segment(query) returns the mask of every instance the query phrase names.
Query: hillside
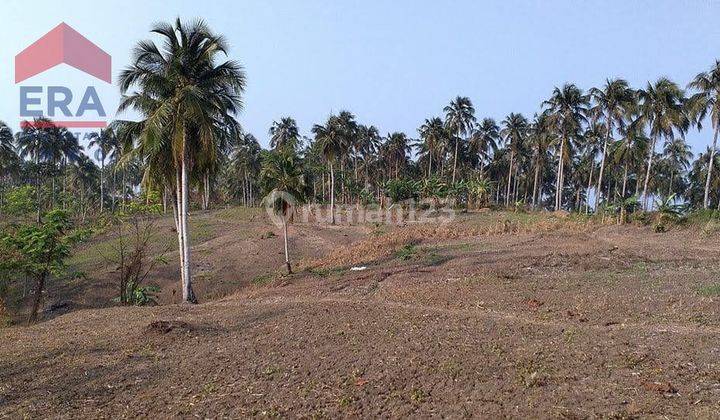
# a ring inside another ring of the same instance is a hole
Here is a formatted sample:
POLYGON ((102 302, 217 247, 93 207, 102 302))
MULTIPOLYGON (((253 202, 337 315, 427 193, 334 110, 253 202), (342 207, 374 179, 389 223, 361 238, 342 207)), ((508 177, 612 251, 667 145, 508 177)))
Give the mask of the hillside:
MULTIPOLYGON (((337 226, 293 225, 292 244, 303 271, 288 278, 276 275, 282 260, 278 237, 262 239, 270 226, 257 214, 238 215, 239 210, 223 210, 193 217, 196 226, 206 219, 207 233, 195 245, 198 280, 202 304, 196 306, 118 307, 77 310, 31 327, 12 327, 0 331, 0 417, 264 416, 532 416, 553 417, 712 416, 720 407, 720 371, 716 348, 720 334, 718 237, 690 229, 659 233, 637 226, 602 226, 581 220, 507 213, 469 214, 446 226, 337 226), (348 267, 362 263, 366 270, 351 271, 348 267)), ((112 295, 99 270, 91 282, 53 291, 86 306, 98 306, 112 295)), ((175 266, 171 263, 153 278, 163 286, 165 303, 170 301, 175 266)), ((77 264, 90 264, 90 256, 104 241, 99 238, 77 254, 77 264)))

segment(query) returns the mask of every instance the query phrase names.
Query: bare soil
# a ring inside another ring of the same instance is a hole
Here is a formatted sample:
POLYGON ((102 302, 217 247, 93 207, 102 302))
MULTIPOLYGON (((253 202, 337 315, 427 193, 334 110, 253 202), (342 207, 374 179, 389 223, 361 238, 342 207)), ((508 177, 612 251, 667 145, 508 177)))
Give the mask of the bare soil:
MULTIPOLYGON (((197 280, 203 304, 192 306, 170 304, 141 308, 117 307, 76 310, 31 327, 11 327, 0 331, 0 417, 236 417, 257 416, 310 417, 379 417, 688 418, 720 418, 720 308, 720 237, 691 228, 660 233, 638 226, 602 226, 580 220, 540 215, 468 214, 444 226, 410 225, 399 227, 293 225, 292 243, 302 271, 292 276, 279 276, 282 237, 261 238, 271 227, 262 218, 249 216, 220 225, 219 233, 195 247, 195 271, 213 273, 197 280)), ((105 296, 85 283, 63 298, 84 300, 86 306, 103 306, 92 296, 105 296)), ((174 266, 157 276, 171 287, 174 266)))

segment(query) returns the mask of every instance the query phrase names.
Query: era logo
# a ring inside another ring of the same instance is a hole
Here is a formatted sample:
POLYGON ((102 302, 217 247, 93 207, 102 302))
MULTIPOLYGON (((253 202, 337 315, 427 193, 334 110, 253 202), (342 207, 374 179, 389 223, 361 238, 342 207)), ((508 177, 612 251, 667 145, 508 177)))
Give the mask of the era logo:
MULTIPOLYGON (((111 56, 65 23, 61 23, 24 50, 15 57, 15 84, 20 83, 61 64, 65 64, 107 83, 111 84, 111 56)), ((69 87, 59 85, 43 86, 29 86, 20 86, 20 118, 54 117, 66 117, 72 119, 65 121, 54 121, 55 125, 80 128, 94 128, 107 126, 104 120, 106 113, 95 86, 87 86, 82 94, 78 91, 73 92, 69 87), (81 120, 77 118, 87 117, 87 113, 94 121, 81 120)))
POLYGON ((73 96, 72 92, 69 88, 61 86, 49 86, 47 89, 47 113, 44 113, 42 107, 43 87, 39 86, 20 86, 20 117, 41 117, 43 116, 54 117, 61 115, 65 117, 83 117, 87 111, 94 111, 98 117, 105 117, 106 114, 96 90, 93 86, 88 86, 85 91, 74 114, 69 107, 73 100, 73 96), (36 106, 40 106, 39 110, 36 106))

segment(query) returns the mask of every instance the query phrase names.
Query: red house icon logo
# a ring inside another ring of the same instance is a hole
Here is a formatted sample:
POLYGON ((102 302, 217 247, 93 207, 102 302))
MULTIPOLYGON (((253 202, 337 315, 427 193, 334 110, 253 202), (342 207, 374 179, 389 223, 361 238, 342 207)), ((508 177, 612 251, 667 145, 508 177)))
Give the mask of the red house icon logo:
POLYGON ((62 23, 53 29, 24 50, 15 57, 15 83, 19 83, 58 65, 64 63, 106 82, 111 84, 111 56, 68 25, 62 23))

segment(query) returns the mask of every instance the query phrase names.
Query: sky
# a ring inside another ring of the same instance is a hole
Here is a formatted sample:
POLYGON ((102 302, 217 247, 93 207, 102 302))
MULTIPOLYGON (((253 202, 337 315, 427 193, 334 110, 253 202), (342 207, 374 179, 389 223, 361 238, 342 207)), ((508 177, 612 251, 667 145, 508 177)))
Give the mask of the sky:
MULTIPOLYGON (((458 95, 471 97, 478 118, 492 117, 499 121, 511 112, 520 112, 531 118, 555 87, 570 81, 585 89, 602 84, 609 77, 623 77, 637 88, 664 75, 685 86, 695 74, 708 68, 720 55, 720 0, 562 0, 431 1, 427 0, 313 0, 157 1, 149 0, 97 1, 29 1, 5 0, 0 4, 4 24, 0 25, 0 119, 17 129, 19 122, 19 86, 14 83, 14 56, 63 21, 113 56, 113 81, 129 62, 131 48, 140 40, 153 39, 149 32, 153 22, 201 18, 230 42, 229 58, 240 62, 247 72, 247 88, 239 121, 267 147, 269 125, 287 115, 296 119, 303 135, 309 135, 312 124, 324 121, 330 114, 347 108, 363 123, 376 125, 383 133, 402 131, 417 138, 417 129, 427 117, 442 116, 442 108, 458 95)), ((63 65, 22 83, 28 85, 66 85, 76 89, 95 85, 111 118, 119 100, 118 88, 63 65)), ((687 138, 697 153, 711 141, 710 131, 692 131, 687 138)))

